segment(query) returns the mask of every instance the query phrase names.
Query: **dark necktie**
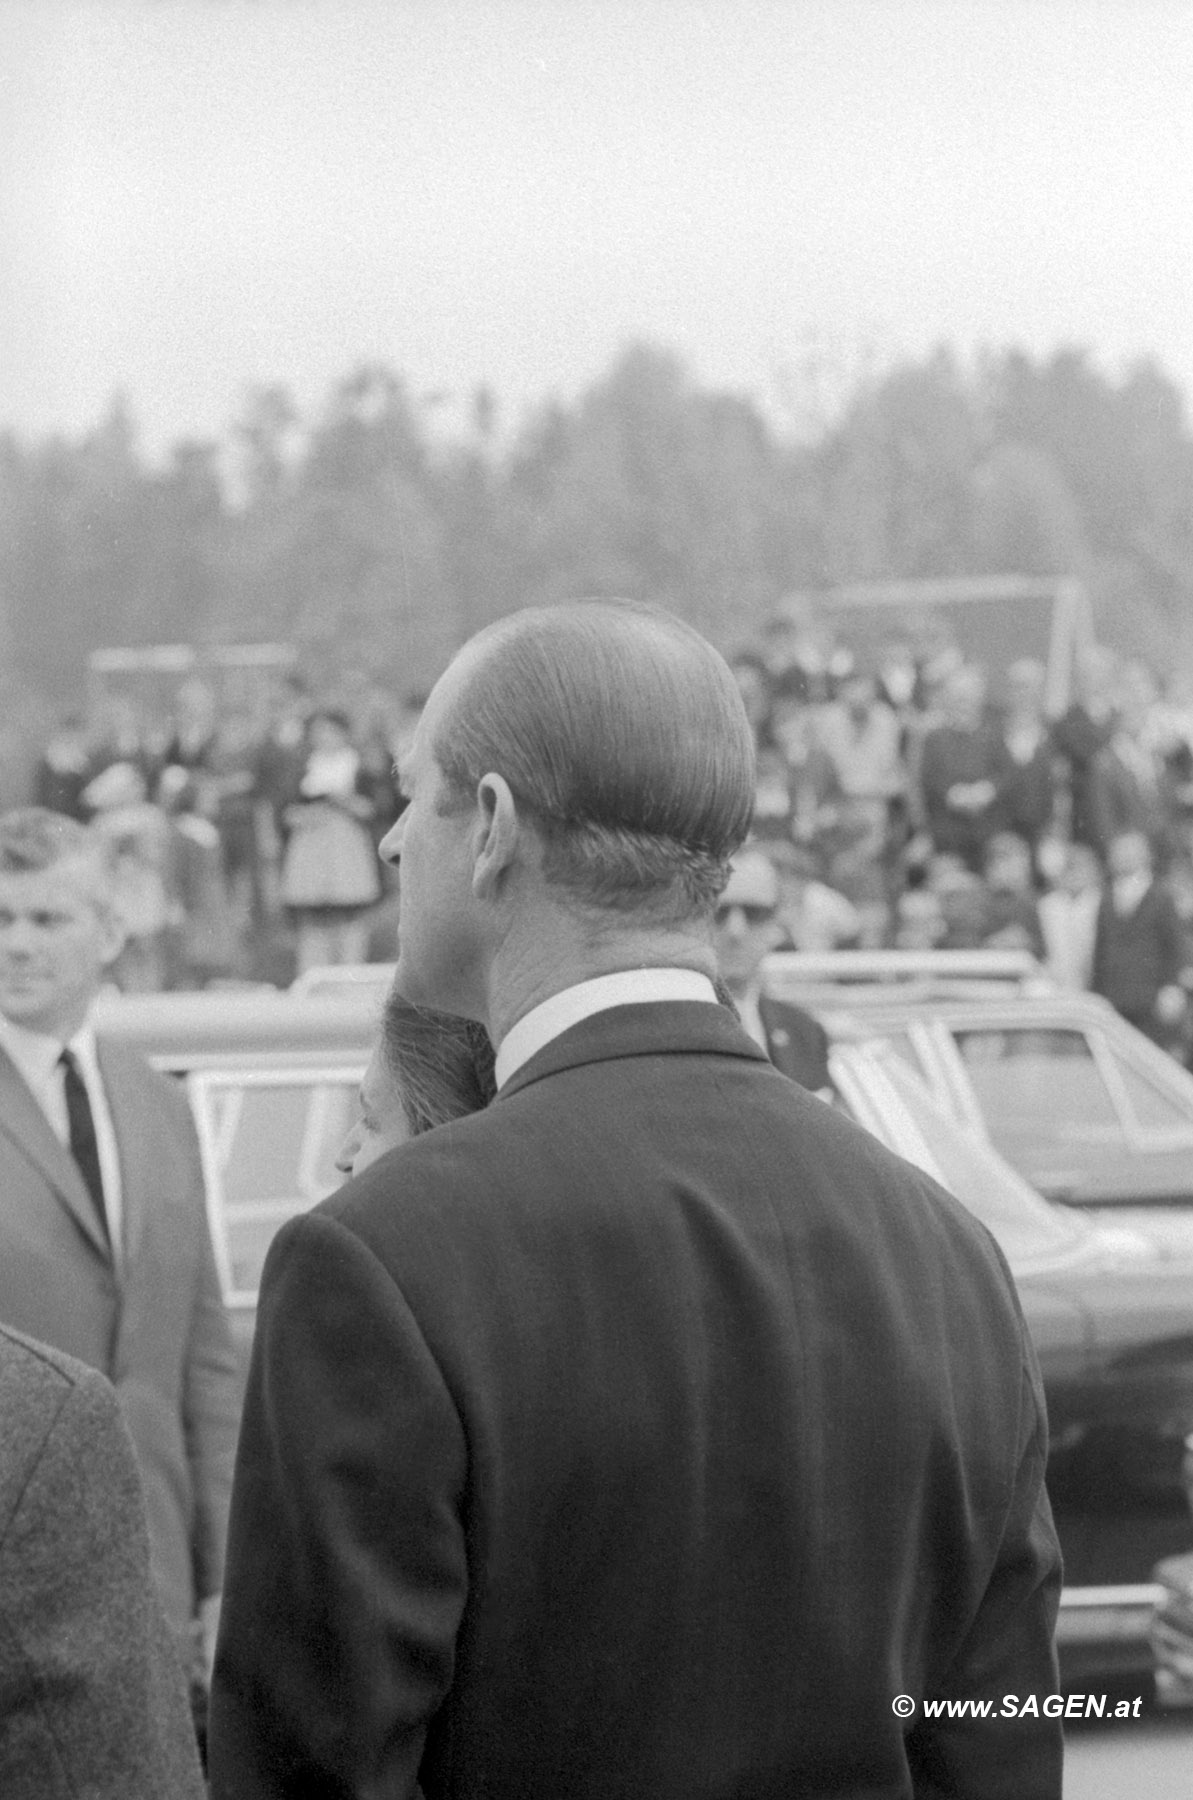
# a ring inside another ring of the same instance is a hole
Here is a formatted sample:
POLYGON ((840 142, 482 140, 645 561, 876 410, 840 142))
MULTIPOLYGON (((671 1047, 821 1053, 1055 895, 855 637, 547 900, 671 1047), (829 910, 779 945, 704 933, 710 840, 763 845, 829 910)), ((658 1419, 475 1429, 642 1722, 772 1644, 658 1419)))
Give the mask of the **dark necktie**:
POLYGON ((59 1060, 64 1072, 64 1087, 69 1129, 69 1147, 91 1197, 104 1237, 108 1240, 108 1227, 95 1125, 89 1098, 76 1058, 69 1049, 64 1048, 59 1060))

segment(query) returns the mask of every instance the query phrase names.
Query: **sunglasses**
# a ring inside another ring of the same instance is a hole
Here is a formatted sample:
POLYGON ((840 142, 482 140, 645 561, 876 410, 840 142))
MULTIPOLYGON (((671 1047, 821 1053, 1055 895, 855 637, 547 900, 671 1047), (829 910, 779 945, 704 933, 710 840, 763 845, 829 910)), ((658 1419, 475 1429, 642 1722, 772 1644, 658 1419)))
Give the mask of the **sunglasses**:
POLYGON ((724 925, 733 913, 739 912, 749 926, 758 926, 768 922, 774 918, 777 910, 775 906, 766 904, 743 902, 731 902, 719 904, 714 913, 715 923, 719 926, 724 925))

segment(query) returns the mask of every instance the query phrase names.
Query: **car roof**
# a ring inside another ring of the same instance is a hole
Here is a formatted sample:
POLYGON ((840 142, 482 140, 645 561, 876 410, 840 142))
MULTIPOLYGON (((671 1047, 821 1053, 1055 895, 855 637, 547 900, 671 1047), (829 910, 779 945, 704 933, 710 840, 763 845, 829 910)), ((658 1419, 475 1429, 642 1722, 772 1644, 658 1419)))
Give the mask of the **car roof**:
POLYGON ((362 1061, 367 1055, 378 1030, 381 996, 373 987, 345 988, 339 992, 309 997, 266 987, 245 990, 126 994, 104 991, 97 1004, 94 1023, 101 1038, 133 1046, 158 1066, 183 1070, 258 1058, 276 1064, 304 1060, 362 1061))

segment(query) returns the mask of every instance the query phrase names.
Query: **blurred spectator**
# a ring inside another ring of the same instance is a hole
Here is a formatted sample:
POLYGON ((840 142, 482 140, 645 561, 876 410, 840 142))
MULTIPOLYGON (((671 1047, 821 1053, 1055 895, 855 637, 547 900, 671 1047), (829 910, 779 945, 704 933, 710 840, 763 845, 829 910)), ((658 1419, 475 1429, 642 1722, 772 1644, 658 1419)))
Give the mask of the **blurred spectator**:
POLYGON ((96 771, 84 722, 78 715, 70 715, 61 722, 49 739, 35 769, 33 796, 35 804, 83 822, 90 816, 82 794, 96 771))
POLYGON ((984 881, 968 867, 958 855, 936 853, 930 860, 927 886, 937 902, 942 928, 936 947, 953 950, 975 949, 982 946, 987 920, 987 893, 984 881))
POLYGON ((1079 657, 1076 672, 1076 698, 1053 729, 1053 744, 1065 761, 1069 794, 1068 832, 1072 840, 1092 846, 1102 856, 1105 850, 1095 798, 1094 763, 1109 743, 1117 724, 1114 685, 1117 657, 1103 646, 1091 646, 1079 657))
POLYGON ((927 885, 913 885, 904 889, 895 902, 892 938, 893 948, 911 951, 927 951, 941 947, 947 928, 940 901, 935 891, 927 885))
POLYGON ((880 648, 876 684, 877 694, 903 722, 908 714, 922 704, 920 676, 910 643, 904 637, 894 636, 886 639, 880 648))
POLYGON ((922 712, 931 712, 940 704, 945 688, 964 667, 964 658, 954 636, 952 627, 945 616, 929 608, 921 613, 914 627, 914 648, 918 679, 916 704, 922 712))
POLYGON ((714 914, 714 943, 720 976, 733 1001, 742 1026, 767 1053, 783 1074, 814 1091, 830 1088, 827 1060, 828 1040, 822 1026, 802 1009, 774 999, 763 991, 761 972, 764 958, 779 942, 783 931, 778 919, 780 891, 776 870, 766 855, 751 845, 733 857, 729 879, 714 914))
POLYGON ((757 744, 764 737, 770 710, 770 678, 766 664, 761 655, 747 650, 738 652, 730 661, 730 666, 738 686, 757 744))
POLYGON ((1048 972, 1059 985, 1070 990, 1086 990, 1092 985, 1095 935, 1102 892, 1101 864, 1094 850, 1084 843, 1069 844, 1058 883, 1040 898, 1038 906, 1048 972))
POLYGON ((1152 724, 1158 703, 1158 689, 1148 668, 1136 661, 1123 667, 1117 687, 1117 714, 1114 732, 1092 762, 1092 799, 1098 842, 1108 847, 1114 837, 1140 831, 1148 838, 1153 857, 1164 863, 1171 848, 1169 825, 1171 803, 1166 762, 1152 724))
POLYGON ((312 712, 306 734, 307 747, 293 798, 284 811, 288 835, 281 869, 281 896, 296 924, 298 971, 320 964, 363 961, 368 929, 366 914, 381 896, 380 865, 371 833, 372 815, 368 798, 361 792, 362 758, 351 740, 349 719, 343 713, 329 709, 312 712))
POLYGON ((238 708, 219 718, 205 757, 204 771, 199 781, 181 790, 187 800, 186 817, 210 819, 217 833, 220 852, 222 885, 238 932, 245 936, 261 922, 267 904, 258 816, 259 745, 251 716, 238 708))
POLYGON ((224 873, 224 854, 217 828, 200 808, 200 783, 176 763, 165 770, 159 788, 160 803, 170 825, 166 867, 168 915, 164 946, 166 985, 172 988, 202 988, 214 979, 230 977, 239 965, 242 936, 230 906, 224 873))
POLYGON ((817 845, 836 824, 840 789, 831 761, 815 740, 813 710, 795 698, 784 682, 778 684, 771 716, 770 739, 763 744, 758 753, 758 782, 754 828, 758 837, 817 845))
POLYGON ((142 773, 148 792, 152 792, 163 765, 159 746, 152 743, 134 704, 126 694, 113 693, 104 696, 97 706, 94 720, 89 729, 92 752, 92 773, 97 775, 116 763, 130 764, 142 773))
POLYGON ((140 767, 130 760, 111 763, 87 785, 83 798, 93 815, 92 828, 110 849, 116 905, 127 936, 124 946, 112 967, 112 975, 123 991, 156 992, 166 985, 168 969, 166 933, 173 917, 169 894, 170 826, 163 810, 148 798, 146 777, 140 767))
POLYGON ((179 689, 175 700, 174 729, 166 745, 165 758, 167 765, 179 766, 192 773, 208 768, 216 740, 217 724, 216 696, 207 682, 196 678, 185 682, 179 689))
POLYGON ((894 712, 878 695, 874 679, 857 671, 841 682, 838 699, 821 708, 815 727, 818 744, 827 757, 840 795, 835 825, 828 841, 828 869, 832 883, 847 895, 859 913, 863 943, 873 948, 882 942, 887 929, 893 809, 903 796, 906 777, 900 753, 900 724, 894 712))
POLYGON ((1107 845, 1109 880, 1099 908, 1095 939, 1092 987, 1113 1004, 1120 1014, 1163 1047, 1171 1049, 1179 1042, 1187 1002, 1181 982, 1186 968, 1186 947, 1182 925, 1170 895, 1155 877, 1151 845, 1144 831, 1131 830, 1116 834, 1107 845))
POLYGON ((980 869, 987 841, 1001 823, 999 801, 1010 772, 1010 759, 1001 735, 984 715, 985 681, 978 669, 966 667, 953 671, 941 691, 942 722, 928 731, 923 742, 919 771, 922 807, 935 851, 957 855, 973 871, 980 869))
POLYGON ((375 703, 368 710, 354 737, 362 759, 357 788, 368 801, 372 816, 374 840, 377 844, 394 823, 404 807, 396 770, 399 747, 396 730, 390 721, 387 707, 375 703))
POLYGON ((836 640, 831 628, 818 618, 808 600, 792 598, 784 604, 765 627, 765 661, 773 682, 783 682, 788 691, 808 705, 819 705, 834 697, 839 684, 851 671, 853 664, 852 652, 836 640))
POLYGON ((822 952, 858 945, 862 925, 857 910, 845 896, 820 879, 819 863, 815 853, 806 846, 768 842, 765 851, 777 875, 780 889, 779 920, 789 947, 806 952, 822 952))
POLYGON ((1056 806, 1056 756, 1044 708, 1046 673, 1043 663, 1027 657, 1013 663, 1007 673, 1002 735, 1009 762, 1001 793, 1001 811, 1005 827, 1027 841, 1034 870, 1040 841, 1052 824, 1056 806))
POLYGON ((981 942, 983 947, 993 949, 1023 949, 1042 960, 1045 948, 1035 891, 1031 851, 1026 839, 1013 832, 1000 830, 988 841, 984 858, 985 910, 981 942))
POLYGON ((313 703, 303 679, 293 674, 283 677, 271 694, 268 723, 256 753, 254 790, 256 795, 257 841, 267 909, 271 912, 275 903, 282 844, 286 835, 284 814, 300 780, 307 753, 306 726, 313 703))

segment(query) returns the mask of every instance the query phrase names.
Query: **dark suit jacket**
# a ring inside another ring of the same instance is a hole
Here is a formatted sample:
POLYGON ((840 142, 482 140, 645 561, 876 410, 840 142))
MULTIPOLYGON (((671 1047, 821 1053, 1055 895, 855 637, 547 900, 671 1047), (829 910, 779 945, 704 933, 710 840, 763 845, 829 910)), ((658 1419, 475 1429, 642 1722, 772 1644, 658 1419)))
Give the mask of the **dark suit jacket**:
POLYGON ((179 1632, 189 1627, 197 1601, 220 1590, 237 1416, 235 1360, 213 1260, 194 1128, 184 1096, 125 1046, 99 1042, 99 1060, 121 1158, 125 1254, 115 1266, 78 1170, 12 1062, 0 1051, 0 1320, 102 1371, 116 1388, 137 1454, 147 1506, 154 1572, 169 1621, 179 1632))
POLYGON ((724 1008, 683 1003, 615 1008, 577 1025, 537 1053, 484 1112, 404 1144, 277 1236, 266 1269, 239 1454, 209 1750, 216 1800, 298 1795, 480 1797, 490 1800, 783 1800, 815 1794, 1058 1797, 1060 1729, 1050 1722, 901 1722, 893 1697, 1041 1695, 1056 1688, 1052 1635, 1061 1570, 1043 1483, 1046 1435, 1039 1377, 1008 1272, 991 1238, 954 1199, 774 1069, 724 1008))
POLYGON ((767 1039, 767 1050, 771 1061, 781 1072, 812 1092, 830 1085, 828 1066, 828 1036, 818 1020, 801 1008, 762 993, 759 998, 759 1013, 767 1039))
POLYGON ((971 730, 944 724, 930 729, 924 737, 919 766, 920 795, 929 833, 936 851, 961 855, 972 864, 976 864, 987 841, 1006 822, 1000 797, 1015 768, 1000 732, 991 724, 981 724, 971 730), (996 790, 995 798, 977 813, 954 809, 947 797, 953 785, 989 780, 996 790))
POLYGON ((1156 998, 1163 987, 1178 982, 1187 957, 1183 929, 1170 895, 1160 883, 1153 881, 1132 913, 1120 916, 1114 909, 1111 885, 1103 893, 1096 922, 1092 982, 1093 990, 1109 1000, 1119 1012, 1153 1036, 1164 1037, 1155 1014, 1156 998))
POLYGON ((149 1548, 133 1453, 112 1390, 93 1370, 0 1328, 0 1794, 15 1800, 200 1800, 204 1793, 185 1684, 149 1575, 149 1548))

